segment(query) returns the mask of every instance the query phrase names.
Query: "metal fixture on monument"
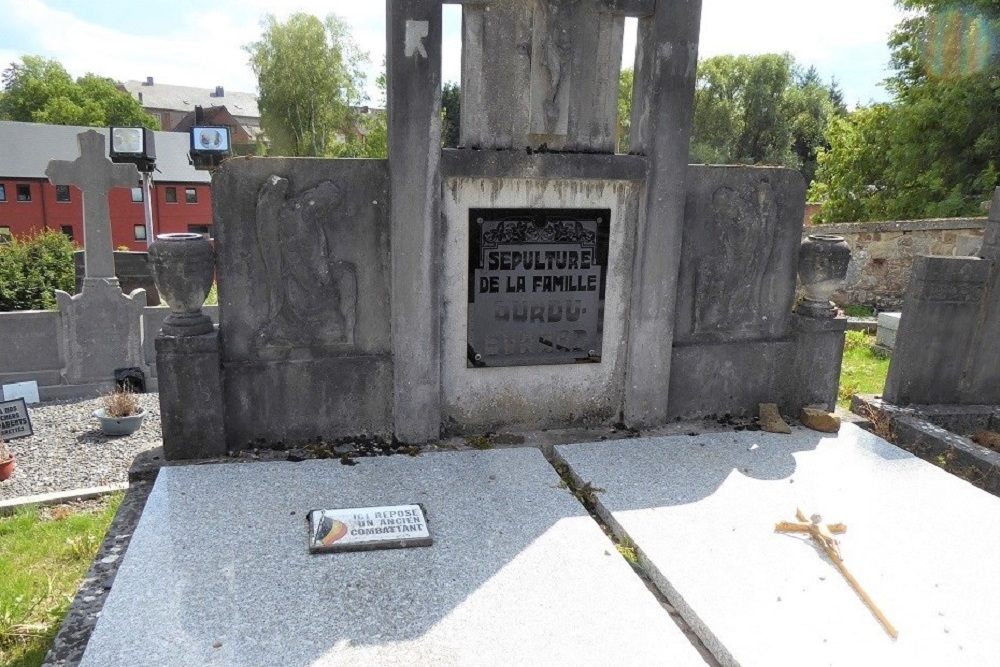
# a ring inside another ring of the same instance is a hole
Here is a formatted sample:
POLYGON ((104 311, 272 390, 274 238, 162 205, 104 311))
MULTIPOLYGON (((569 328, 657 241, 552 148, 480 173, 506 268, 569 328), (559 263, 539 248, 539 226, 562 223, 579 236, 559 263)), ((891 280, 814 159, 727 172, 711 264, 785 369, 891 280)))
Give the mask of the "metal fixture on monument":
POLYGON ((834 318, 838 312, 831 300, 833 293, 845 284, 849 264, 851 257, 851 250, 844 237, 826 234, 814 234, 808 236, 802 243, 799 250, 798 275, 805 292, 804 298, 795 310, 799 315, 818 318, 834 318))
POLYGON ((158 235, 149 250, 150 264, 155 284, 161 296, 170 307, 170 313, 163 322, 162 333, 167 336, 184 337, 211 333, 214 328, 211 318, 202 312, 202 307, 211 288, 215 267, 215 252, 210 242, 198 233, 171 233, 158 235))

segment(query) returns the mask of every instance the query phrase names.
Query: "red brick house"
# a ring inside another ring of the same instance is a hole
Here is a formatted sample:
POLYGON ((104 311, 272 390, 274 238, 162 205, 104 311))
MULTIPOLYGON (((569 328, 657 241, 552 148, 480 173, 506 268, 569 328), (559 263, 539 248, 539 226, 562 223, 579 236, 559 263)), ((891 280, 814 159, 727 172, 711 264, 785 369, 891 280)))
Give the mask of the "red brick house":
MULTIPOLYGON (((59 187, 49 184, 45 171, 50 160, 74 160, 79 154, 76 134, 91 128, 0 121, 0 243, 12 236, 27 235, 48 229, 62 232, 83 247, 81 192, 73 186, 59 187)), ((195 170, 188 162, 189 138, 186 133, 156 132, 157 171, 153 173, 153 234, 193 231, 210 234, 212 221, 211 178, 208 172, 195 170)), ((147 248, 142 190, 138 181, 134 190, 116 189, 108 195, 114 247, 140 251, 147 248)))

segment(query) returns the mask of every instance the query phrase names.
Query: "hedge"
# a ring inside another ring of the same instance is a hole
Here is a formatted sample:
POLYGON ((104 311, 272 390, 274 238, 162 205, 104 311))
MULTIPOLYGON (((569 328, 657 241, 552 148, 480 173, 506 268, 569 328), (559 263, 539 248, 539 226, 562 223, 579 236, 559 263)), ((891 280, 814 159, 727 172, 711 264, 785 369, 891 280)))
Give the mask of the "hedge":
POLYGON ((33 236, 14 238, 6 243, 0 243, 0 311, 55 309, 56 305, 54 290, 63 290, 73 294, 75 287, 74 245, 70 239, 58 232, 47 230, 33 236))

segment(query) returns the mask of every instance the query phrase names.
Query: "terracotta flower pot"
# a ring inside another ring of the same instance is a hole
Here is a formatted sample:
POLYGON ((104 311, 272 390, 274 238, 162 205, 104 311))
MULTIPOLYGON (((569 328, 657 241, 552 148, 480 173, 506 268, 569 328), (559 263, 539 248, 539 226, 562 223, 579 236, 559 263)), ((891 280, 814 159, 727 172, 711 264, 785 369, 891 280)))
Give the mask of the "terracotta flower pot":
POLYGON ((150 265, 156 287, 161 297, 168 305, 171 311, 162 324, 163 334, 170 336, 192 336, 211 333, 214 327, 211 318, 202 312, 202 307, 211 288, 215 269, 215 252, 213 247, 202 235, 193 233, 159 234, 149 249, 150 265))
POLYGON ((12 455, 7 459, 0 462, 0 482, 7 480, 13 473, 16 467, 16 458, 12 455))

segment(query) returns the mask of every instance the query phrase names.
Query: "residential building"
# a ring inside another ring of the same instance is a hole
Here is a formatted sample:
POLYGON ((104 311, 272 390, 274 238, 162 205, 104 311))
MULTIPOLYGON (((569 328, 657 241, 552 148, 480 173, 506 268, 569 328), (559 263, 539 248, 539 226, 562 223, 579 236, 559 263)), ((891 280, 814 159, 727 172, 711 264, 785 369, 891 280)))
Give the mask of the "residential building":
MULTIPOLYGON (((13 236, 29 235, 45 229, 60 231, 74 240, 80 247, 84 245, 81 192, 76 187, 51 185, 44 173, 51 160, 74 160, 80 155, 76 135, 89 129, 97 129, 107 136, 108 129, 0 121, 0 242, 13 236)), ((154 234, 191 231, 211 235, 212 214, 210 173, 194 169, 188 161, 189 139, 186 133, 155 132, 156 170, 153 174, 152 207, 154 234)), ((143 193, 138 178, 134 189, 116 188, 108 195, 114 247, 140 251, 147 249, 143 193)))
POLYGON ((214 108, 225 107, 228 119, 218 124, 228 125, 230 119, 236 126, 231 128, 234 138, 245 134, 248 144, 253 144, 261 132, 259 111, 256 94, 252 93, 228 91, 221 85, 211 89, 155 83, 153 76, 143 81, 129 81, 119 84, 120 88, 132 95, 143 107, 145 111, 158 119, 164 131, 183 131, 178 126, 200 106, 207 115, 214 108))

